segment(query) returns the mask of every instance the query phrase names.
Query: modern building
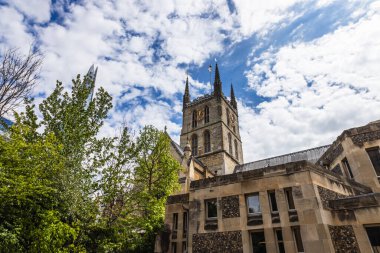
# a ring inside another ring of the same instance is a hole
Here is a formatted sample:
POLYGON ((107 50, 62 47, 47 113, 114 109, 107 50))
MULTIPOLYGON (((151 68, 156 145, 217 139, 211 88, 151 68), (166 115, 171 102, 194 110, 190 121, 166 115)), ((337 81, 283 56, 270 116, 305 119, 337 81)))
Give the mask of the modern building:
POLYGON ((239 131, 238 109, 232 86, 229 100, 224 96, 218 66, 216 65, 213 93, 190 100, 189 84, 187 79, 183 102, 183 123, 179 145, 172 141, 172 153, 184 167, 180 175, 181 190, 167 199, 165 221, 167 229, 158 236, 156 244, 156 252, 223 253, 247 252, 262 253, 285 253, 305 252, 310 253, 347 252, 380 253, 380 121, 375 121, 363 126, 346 130, 330 145, 310 149, 244 164, 241 139, 239 131))

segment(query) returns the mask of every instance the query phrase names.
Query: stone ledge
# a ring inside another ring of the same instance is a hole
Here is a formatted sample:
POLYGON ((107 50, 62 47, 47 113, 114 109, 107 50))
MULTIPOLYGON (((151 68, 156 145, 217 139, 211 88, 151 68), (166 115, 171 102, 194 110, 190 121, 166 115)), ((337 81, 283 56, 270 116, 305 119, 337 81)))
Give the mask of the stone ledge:
POLYGON ((167 198, 166 205, 173 204, 188 204, 189 202, 189 193, 185 193, 187 194, 172 195, 167 198))
POLYGON ((380 205, 380 193, 370 193, 362 195, 361 195, 331 200, 328 201, 329 207, 334 210, 349 210, 362 208, 375 207, 379 207, 380 205))

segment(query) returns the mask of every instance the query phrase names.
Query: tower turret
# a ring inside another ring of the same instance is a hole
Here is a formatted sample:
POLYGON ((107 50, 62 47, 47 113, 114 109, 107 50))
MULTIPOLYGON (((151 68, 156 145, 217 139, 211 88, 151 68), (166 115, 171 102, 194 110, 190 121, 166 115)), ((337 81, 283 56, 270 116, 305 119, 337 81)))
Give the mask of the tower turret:
POLYGON ((230 94, 231 104, 233 107, 233 108, 237 109, 237 104, 234 92, 233 86, 231 83, 231 92, 230 94))
POLYGON ((190 96, 189 89, 188 76, 186 79, 186 83, 185 90, 183 98, 183 108, 185 108, 186 104, 190 103, 190 96))
POLYGON ((222 83, 220 79, 219 69, 218 68, 218 64, 216 63, 215 71, 214 86, 214 95, 216 96, 220 96, 218 97, 222 96, 222 83))

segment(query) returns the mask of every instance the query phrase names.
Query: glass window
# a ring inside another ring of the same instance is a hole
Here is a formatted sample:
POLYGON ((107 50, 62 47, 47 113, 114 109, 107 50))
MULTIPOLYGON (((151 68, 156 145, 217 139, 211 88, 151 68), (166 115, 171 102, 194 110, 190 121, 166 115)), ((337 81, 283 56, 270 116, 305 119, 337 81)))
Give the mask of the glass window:
POLYGON ((204 123, 208 123, 209 121, 209 107, 207 106, 205 106, 204 113, 204 123))
POLYGON ((275 234, 277 243, 278 251, 280 253, 285 253, 283 238, 281 229, 275 229, 275 234))
POLYGON ((331 171, 339 175, 343 175, 339 162, 331 171))
POLYGON ((177 244, 178 243, 174 242, 172 244, 172 253, 177 253, 177 244))
POLYGON ((184 242, 182 242, 182 252, 185 253, 187 252, 187 244, 184 240, 184 242))
POLYGON ((374 147, 376 148, 371 148, 366 150, 369 156, 376 173, 379 178, 380 176, 380 152, 379 147, 374 147))
POLYGON ((345 157, 342 161, 343 166, 348 174, 347 176, 351 178, 353 178, 353 174, 349 163, 347 159, 345 157))
POLYGON ((188 214, 189 213, 185 212, 183 214, 183 236, 185 239, 187 235, 188 225, 188 214))
POLYGON ((206 200, 206 215, 207 219, 216 219, 217 217, 217 200, 215 199, 211 200, 206 200))
POLYGON ((204 147, 205 153, 210 152, 211 150, 210 135, 210 133, 207 129, 204 133, 204 147))
POLYGON ((251 232, 251 239, 252 243, 253 253, 266 253, 266 247, 264 231, 253 231, 255 232, 251 232))
POLYGON ((275 191, 269 191, 268 194, 271 210, 273 212, 277 212, 278 210, 277 204, 276 200, 275 191))
POLYGON ((371 226, 365 228, 371 245, 374 253, 380 253, 380 226, 371 226))
POLYGON ((238 159, 238 145, 237 140, 234 140, 235 155, 235 158, 238 159))
POLYGON ((246 198, 247 206, 247 210, 248 214, 261 213, 261 209, 259 199, 259 195, 258 193, 254 193, 256 194, 248 195, 246 198))
POLYGON ((297 250, 297 252, 302 253, 300 252, 304 252, 304 251, 301 235, 300 231, 300 227, 292 227, 293 236, 294 238, 297 250))
POLYGON ((173 231, 177 230, 178 228, 178 213, 173 213, 173 231))
POLYGON ((191 144, 192 151, 192 155, 194 156, 198 155, 198 139, 197 135, 193 135, 192 138, 192 146, 191 144))
POLYGON ((292 192, 292 188, 286 188, 284 189, 288 205, 288 208, 291 210, 295 209, 295 208, 292 192))
POLYGON ((232 156, 233 153, 232 152, 232 138, 231 133, 228 133, 228 140, 229 148, 229 152, 232 156))
POLYGON ((197 114, 196 110, 194 110, 192 116, 192 126, 193 128, 197 127, 197 114))

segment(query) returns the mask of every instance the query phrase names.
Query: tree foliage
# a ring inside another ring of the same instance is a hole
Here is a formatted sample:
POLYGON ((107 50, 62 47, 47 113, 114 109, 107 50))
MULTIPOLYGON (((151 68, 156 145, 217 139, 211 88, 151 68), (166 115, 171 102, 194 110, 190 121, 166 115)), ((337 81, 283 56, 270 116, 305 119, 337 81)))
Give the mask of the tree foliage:
POLYGON ((82 79, 78 76, 73 82, 71 93, 65 92, 62 83, 58 82, 54 92, 42 102, 39 107, 43 119, 39 122, 30 101, 27 101, 25 112, 16 116, 16 122, 4 136, 0 136, 0 252, 152 252, 154 234, 162 227, 165 200, 177 186, 180 164, 170 155, 170 139, 167 134, 150 126, 144 127, 135 139, 125 127, 119 136, 111 138, 98 138, 99 131, 112 106, 111 97, 104 89, 99 88, 92 100, 88 99, 94 88, 93 80, 86 76, 82 79))

